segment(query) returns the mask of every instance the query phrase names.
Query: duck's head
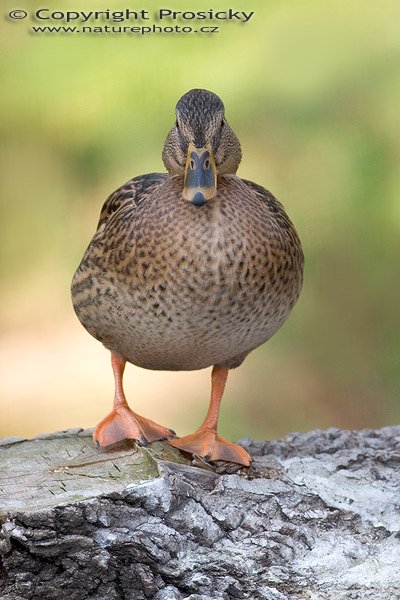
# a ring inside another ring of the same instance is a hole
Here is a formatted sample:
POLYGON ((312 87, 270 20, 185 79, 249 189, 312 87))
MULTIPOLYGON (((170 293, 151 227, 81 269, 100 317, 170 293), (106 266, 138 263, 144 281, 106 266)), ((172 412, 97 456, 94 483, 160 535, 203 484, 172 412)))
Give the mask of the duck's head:
POLYGON ((241 159, 241 150, 239 141, 234 133, 227 123, 224 112, 224 104, 218 96, 211 92, 201 89, 193 89, 185 94, 178 102, 176 108, 176 122, 168 135, 165 143, 162 157, 167 170, 173 175, 184 175, 184 183, 182 193, 184 198, 197 206, 202 206, 208 201, 215 197, 217 193, 217 175, 235 174, 241 159))

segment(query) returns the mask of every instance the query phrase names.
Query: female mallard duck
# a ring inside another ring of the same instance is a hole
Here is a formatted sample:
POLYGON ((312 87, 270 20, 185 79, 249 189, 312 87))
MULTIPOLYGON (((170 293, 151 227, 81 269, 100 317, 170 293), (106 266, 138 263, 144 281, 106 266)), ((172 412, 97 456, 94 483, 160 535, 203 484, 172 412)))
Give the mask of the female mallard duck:
POLYGON ((217 433, 219 408, 229 370, 239 366, 250 352, 270 338, 284 323, 299 296, 302 282, 303 256, 299 239, 281 204, 264 187, 236 176, 241 157, 240 143, 225 119, 223 104, 219 97, 207 90, 195 89, 185 94, 176 105, 176 122, 166 138, 162 158, 169 173, 153 173, 135 177, 112 194, 102 208, 98 228, 73 278, 72 294, 75 311, 83 326, 111 352, 115 384, 114 410, 94 429, 94 440, 103 446, 128 438, 143 443, 176 437, 174 432, 136 414, 129 408, 123 391, 122 378, 126 361, 147 369, 164 370, 195 370, 213 366, 211 381, 211 400, 206 418, 195 434, 169 440, 172 446, 210 461, 223 460, 249 466, 251 458, 244 449, 221 438, 217 433))

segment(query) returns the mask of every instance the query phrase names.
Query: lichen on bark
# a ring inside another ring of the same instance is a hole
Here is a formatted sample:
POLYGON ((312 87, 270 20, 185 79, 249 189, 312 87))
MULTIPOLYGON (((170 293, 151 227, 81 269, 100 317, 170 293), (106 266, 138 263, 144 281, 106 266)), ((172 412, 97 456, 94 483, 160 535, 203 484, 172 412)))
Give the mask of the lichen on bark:
POLYGON ((221 464, 212 469, 195 467, 176 451, 159 442, 146 448, 130 447, 99 454, 87 432, 78 429, 28 440, 5 440, 0 446, 0 598, 6 600, 110 600, 117 599, 194 600, 239 599, 293 600, 400 599, 400 427, 388 427, 380 430, 344 431, 335 429, 290 435, 281 440, 268 442, 242 442, 254 458, 253 469, 227 474, 221 464))

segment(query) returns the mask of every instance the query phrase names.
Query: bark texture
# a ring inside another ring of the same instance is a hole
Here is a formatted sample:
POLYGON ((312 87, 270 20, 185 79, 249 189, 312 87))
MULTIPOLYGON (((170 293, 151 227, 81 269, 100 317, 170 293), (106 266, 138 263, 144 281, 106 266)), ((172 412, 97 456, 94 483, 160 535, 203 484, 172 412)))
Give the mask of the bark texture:
POLYGON ((195 600, 244 599, 289 600, 364 599, 397 600, 400 596, 400 427, 389 427, 379 430, 350 431, 332 430, 292 434, 281 440, 268 442, 242 442, 254 458, 253 468, 225 474, 221 463, 212 470, 200 463, 195 467, 176 451, 159 442, 145 448, 128 447, 103 454, 95 450, 88 431, 74 430, 27 440, 3 440, 0 451, 0 599, 4 600, 112 600, 116 599, 195 600))

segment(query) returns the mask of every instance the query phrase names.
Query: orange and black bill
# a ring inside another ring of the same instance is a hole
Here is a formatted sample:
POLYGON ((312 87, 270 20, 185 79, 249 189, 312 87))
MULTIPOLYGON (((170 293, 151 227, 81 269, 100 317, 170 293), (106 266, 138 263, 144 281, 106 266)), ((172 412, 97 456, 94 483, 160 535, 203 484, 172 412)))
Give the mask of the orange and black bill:
POLYGON ((217 174, 215 162, 211 147, 208 145, 202 148, 196 148, 191 142, 188 149, 185 169, 184 182, 183 197, 187 200, 191 201, 195 206, 200 207, 204 205, 207 201, 215 197, 217 192, 217 174))

